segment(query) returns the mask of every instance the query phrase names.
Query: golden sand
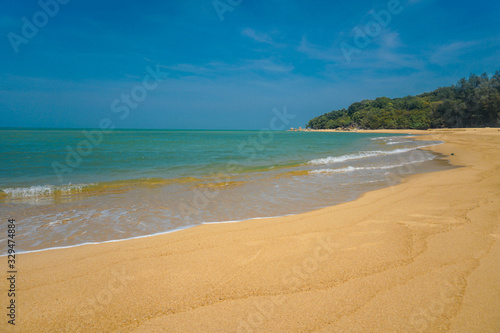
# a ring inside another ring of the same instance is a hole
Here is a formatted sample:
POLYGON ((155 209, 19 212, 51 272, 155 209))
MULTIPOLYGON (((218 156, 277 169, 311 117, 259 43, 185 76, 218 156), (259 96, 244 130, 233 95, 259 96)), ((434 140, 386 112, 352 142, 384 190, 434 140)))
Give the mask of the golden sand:
MULTIPOLYGON (((0 326, 1 332, 352 332, 500 332, 500 132, 496 129, 469 129, 464 131, 424 131, 425 139, 444 140, 445 144, 428 148, 450 157, 451 163, 462 167, 446 171, 415 175, 404 179, 403 183, 367 193, 355 201, 298 215, 228 224, 210 224, 155 237, 18 255, 17 293, 16 297, 17 313, 15 329, 8 324, 4 313, 0 326)), ((0 306, 7 312, 6 280, 4 280, 0 306)))

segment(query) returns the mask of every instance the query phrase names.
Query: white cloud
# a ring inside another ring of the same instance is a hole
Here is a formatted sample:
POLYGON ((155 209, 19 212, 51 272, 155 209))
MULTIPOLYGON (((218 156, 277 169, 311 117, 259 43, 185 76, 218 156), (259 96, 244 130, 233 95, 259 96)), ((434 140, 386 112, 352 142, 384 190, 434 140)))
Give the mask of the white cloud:
POLYGON ((261 70, 271 72, 279 72, 283 73, 290 72, 294 70, 294 66, 290 65, 283 65, 276 62, 270 59, 261 59, 257 60, 249 60, 246 62, 246 66, 248 70, 261 70))
POLYGON ((258 42, 272 45, 276 45, 275 44, 272 38, 267 34, 263 33, 259 33, 254 30, 250 28, 245 28, 242 32, 243 35, 248 37, 258 42))
POLYGON ((300 52, 308 56, 309 58, 317 60, 323 60, 331 62, 338 62, 341 58, 339 49, 326 48, 320 47, 312 44, 307 41, 305 37, 303 37, 299 46, 297 49, 300 52))
POLYGON ((231 64, 220 62, 211 62, 204 65, 183 64, 179 64, 172 66, 163 66, 168 69, 179 72, 188 73, 194 75, 208 75, 230 74, 236 72, 257 72, 280 73, 287 73, 294 70, 294 66, 290 65, 282 64, 271 59, 247 59, 239 64, 231 64))
POLYGON ((404 46, 400 39, 399 33, 387 30, 371 41, 371 45, 365 49, 361 49, 352 55, 352 60, 349 64, 342 54, 340 48, 325 48, 310 44, 304 37, 297 51, 304 53, 311 59, 322 60, 330 63, 325 67, 328 77, 332 71, 355 69, 384 69, 407 68, 422 70, 425 67, 423 61, 416 56, 408 53, 400 49, 404 46))
POLYGON ((401 47, 402 43, 400 39, 400 33, 388 31, 381 34, 379 39, 378 40, 379 45, 383 47, 394 49, 393 48, 401 47))
POLYGON ((456 42, 449 44, 443 45, 437 48, 437 49, 430 57, 430 62, 441 65, 445 65, 454 62, 458 57, 475 49, 479 42, 477 41, 470 41, 466 42, 460 41, 461 42, 456 42))
MULTIPOLYGON (((378 47, 372 52, 368 52, 367 54, 369 58, 373 59, 372 65, 381 68, 387 67, 388 68, 408 68, 422 70, 425 68, 425 63, 414 54, 410 54, 404 51, 405 46, 400 39, 400 34, 396 32, 388 30, 384 30, 374 41, 378 47)), ((370 59, 363 59, 369 63, 370 63, 370 59)))

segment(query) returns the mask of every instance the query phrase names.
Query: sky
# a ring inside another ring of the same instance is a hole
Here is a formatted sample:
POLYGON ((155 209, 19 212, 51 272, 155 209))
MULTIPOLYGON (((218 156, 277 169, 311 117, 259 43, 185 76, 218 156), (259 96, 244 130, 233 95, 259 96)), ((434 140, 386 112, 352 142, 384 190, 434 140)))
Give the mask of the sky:
POLYGON ((17 0, 4 5, 0 14, 0 127, 98 128, 107 119, 118 128, 171 129, 266 129, 277 112, 287 112, 286 127, 304 126, 311 118, 337 109, 346 108, 353 102, 384 96, 393 98, 417 94, 453 84, 472 73, 493 73, 500 68, 500 1, 376 0, 369 1, 227 0, 144 1, 112 0, 17 0))

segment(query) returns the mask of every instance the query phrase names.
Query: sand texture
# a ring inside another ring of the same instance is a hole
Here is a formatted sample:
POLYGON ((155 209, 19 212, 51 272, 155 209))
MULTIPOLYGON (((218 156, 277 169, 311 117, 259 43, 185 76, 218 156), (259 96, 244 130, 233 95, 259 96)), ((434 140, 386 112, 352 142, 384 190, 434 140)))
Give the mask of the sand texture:
POLYGON ((204 225, 181 231, 147 238, 18 255, 16 326, 7 325, 7 282, 4 277, 0 299, 3 310, 0 332, 15 332, 500 332, 500 133, 497 129, 418 131, 426 139, 444 140, 445 144, 428 148, 446 156, 458 168, 440 172, 414 175, 393 186, 367 193, 357 200, 299 215, 227 224, 204 225))

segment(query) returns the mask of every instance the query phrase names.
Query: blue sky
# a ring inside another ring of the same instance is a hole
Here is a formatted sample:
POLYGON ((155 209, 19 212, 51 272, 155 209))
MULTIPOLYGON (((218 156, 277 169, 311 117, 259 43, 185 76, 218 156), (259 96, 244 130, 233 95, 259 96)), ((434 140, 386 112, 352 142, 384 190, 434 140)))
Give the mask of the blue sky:
POLYGON ((349 106, 352 102, 384 96, 397 97, 420 93, 451 84, 471 73, 493 72, 500 69, 500 1, 472 1, 402 0, 377 1, 220 0, 215 8, 213 0, 159 1, 130 1, 60 0, 56 9, 53 0, 46 0, 51 15, 40 13, 42 9, 37 1, 20 0, 3 6, 0 18, 0 127, 97 127, 102 119, 109 118, 119 128, 206 129, 259 129, 267 127, 274 116, 273 110, 286 108, 295 117, 288 126, 303 126, 311 118, 329 111, 349 106), (161 72, 161 82, 139 97, 125 115, 113 112, 112 105, 116 99, 123 107, 122 96, 143 92, 142 83, 149 74, 148 68, 161 72), (39 31, 28 30, 25 19, 39 31))

